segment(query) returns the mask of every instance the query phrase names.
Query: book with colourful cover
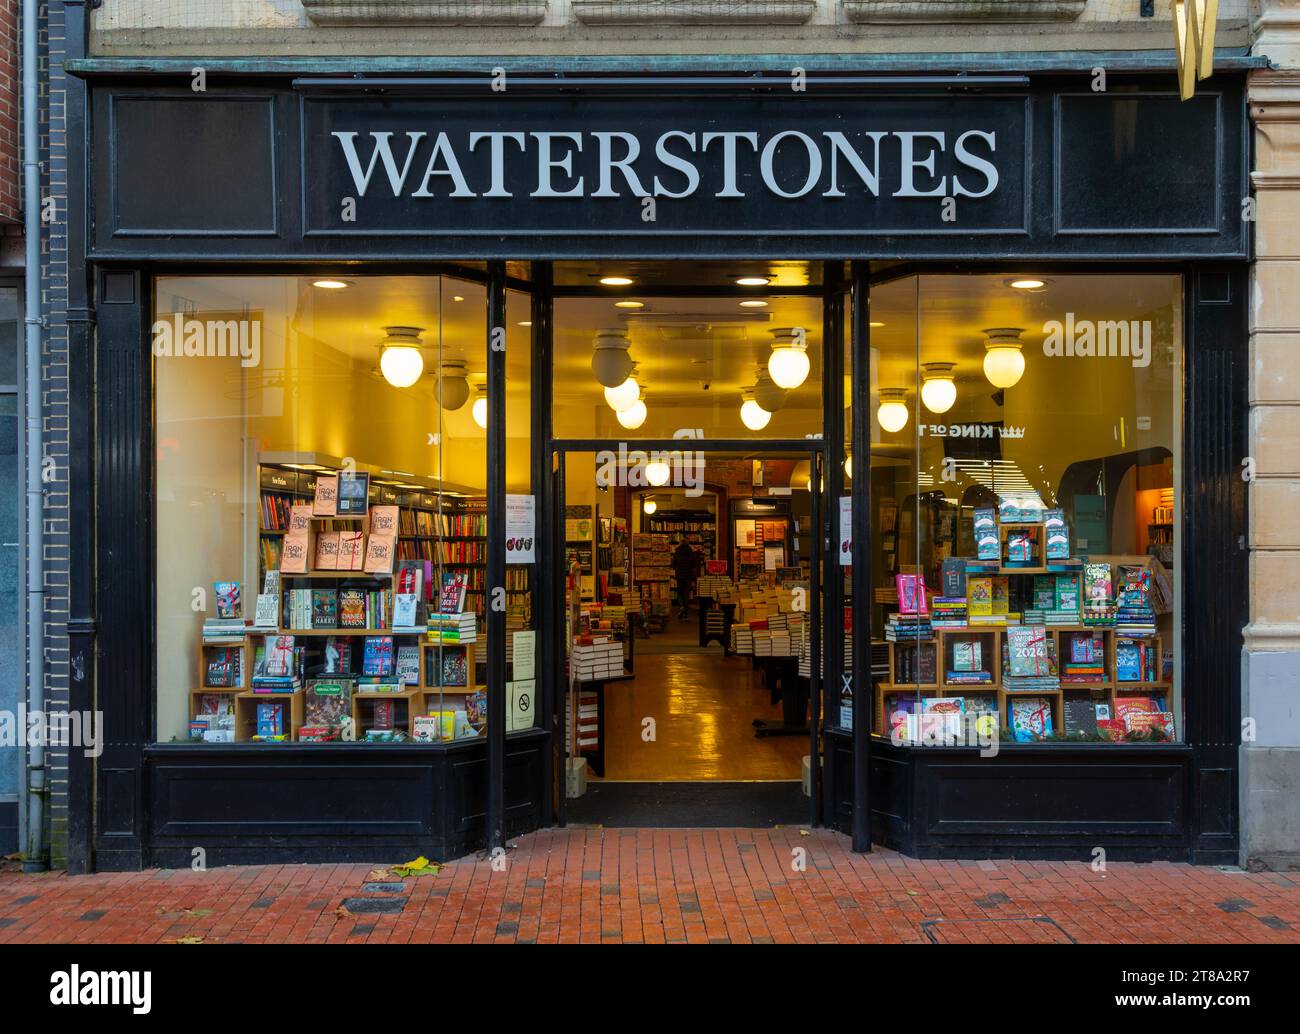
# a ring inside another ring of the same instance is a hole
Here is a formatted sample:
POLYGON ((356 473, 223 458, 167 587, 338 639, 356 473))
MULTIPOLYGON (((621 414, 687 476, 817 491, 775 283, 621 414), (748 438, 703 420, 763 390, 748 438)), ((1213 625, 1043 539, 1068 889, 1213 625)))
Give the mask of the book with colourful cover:
POLYGON ((396 674, 401 683, 407 685, 418 685, 419 681, 420 646, 408 644, 396 646, 396 674))
POLYGON ((345 628, 364 628, 366 621, 366 594, 364 590, 354 589, 341 589, 338 595, 338 627, 345 628))
POLYGON ((350 680, 338 679, 312 679, 306 683, 303 725, 312 726, 322 725, 336 727, 351 719, 351 699, 354 687, 350 680))
POLYGON ((467 571, 462 571, 444 573, 439 600, 439 613, 459 613, 463 611, 467 587, 467 571))
POLYGON ((1051 702, 1048 698, 1027 696, 1028 697, 1009 697, 1007 702, 1010 727, 1014 738, 1018 742, 1030 742, 1048 737, 1053 734, 1053 724, 1051 702))
POLYGON ((263 663, 261 673, 271 677, 288 677, 294 675, 295 636, 266 636, 263 654, 263 663))
POLYGON ((993 615, 1007 615, 1009 611, 1009 605, 1010 593, 1008 576, 1002 575, 996 575, 991 578, 992 583, 991 606, 993 615))
POLYGON ((1035 575, 1033 582, 1033 605, 1034 609, 1045 611, 1056 610, 1056 603, 1055 582, 1052 575, 1035 575))
POLYGON ((1038 677, 1050 674, 1047 633, 1043 626, 1011 626, 1006 629, 1009 659, 1009 674, 1014 677, 1038 677))
POLYGON ((337 570, 339 566, 339 553, 341 537, 341 532, 335 531, 322 531, 317 534, 316 543, 316 551, 314 563, 316 570, 337 570))
POLYGON ((989 576, 969 576, 967 580, 968 612, 970 617, 989 616, 993 615, 993 578, 989 576))
POLYGON ((464 687, 468 685, 468 673, 466 652, 462 649, 443 649, 440 665, 441 675, 439 685, 446 687, 464 687))
POLYGON ((1080 606, 1079 574, 1060 574, 1056 578, 1056 610, 1068 613, 1078 614, 1080 606))
POLYGON ((1070 554, 1069 530, 1066 524, 1064 509, 1049 509, 1044 512, 1044 518, 1046 542, 1046 559, 1051 560, 1068 559, 1070 554))
POLYGON ((1084 600, 1086 605, 1092 607, 1106 606, 1113 601, 1113 595, 1110 565, 1105 563, 1086 563, 1084 567, 1084 600))
POLYGON ((1115 648, 1116 660, 1116 679, 1120 682, 1138 682, 1143 680, 1142 658, 1138 643, 1128 640, 1121 640, 1116 642, 1115 648))
POLYGON ((216 688, 232 688, 240 685, 242 647, 208 649, 204 686, 216 688))
POLYGON ((971 640, 960 640, 953 643, 953 670, 960 672, 982 671, 982 649, 979 641, 971 640))
POLYGON ((919 574, 896 574, 895 577, 900 614, 928 614, 929 610, 925 583, 919 574))
POLYGON ((312 589, 311 594, 311 628, 316 629, 328 629, 338 627, 338 593, 331 589, 312 589))
POLYGON ((977 552, 977 558, 981 560, 1000 560, 1000 547, 996 517, 996 511, 991 508, 976 508, 974 512, 974 535, 977 552))
POLYGON ((320 516, 331 517, 336 515, 337 511, 339 477, 332 475, 318 475, 316 479, 315 491, 312 510, 314 516, 320 516))
POLYGON ((367 676, 384 677, 392 675, 394 670, 394 644, 392 636, 371 636, 366 638, 364 644, 362 673, 367 676))
POLYGON ((1072 695, 1067 697, 1063 703, 1064 732, 1067 736, 1074 735, 1092 736, 1098 732, 1097 724, 1098 719, 1096 702, 1085 696, 1072 695))
POLYGON ((242 607, 240 593, 240 584, 236 581, 219 581, 214 583, 215 605, 217 619, 236 619, 242 617, 242 607))

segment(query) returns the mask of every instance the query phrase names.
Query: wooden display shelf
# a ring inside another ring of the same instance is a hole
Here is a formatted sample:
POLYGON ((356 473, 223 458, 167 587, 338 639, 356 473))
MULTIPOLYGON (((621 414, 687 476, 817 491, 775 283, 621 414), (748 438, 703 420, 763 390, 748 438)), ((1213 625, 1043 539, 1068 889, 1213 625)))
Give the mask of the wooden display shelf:
POLYGON ((267 630, 264 634, 296 637, 305 636, 420 636, 427 634, 424 629, 396 631, 392 629, 378 628, 352 628, 323 628, 301 629, 282 628, 273 630, 267 630))
POLYGON ((279 571, 282 579, 376 579, 380 580, 393 578, 393 572, 367 572, 360 570, 346 569, 348 570, 317 570, 295 573, 279 571))
POLYGON ((1154 689, 1171 689, 1172 683, 1168 681, 1156 680, 1154 681, 1130 682, 1115 682, 1114 686, 1117 692, 1123 692, 1146 691, 1154 689))
POLYGON ((303 721, 304 709, 304 694, 302 689, 291 691, 265 692, 243 691, 235 696, 235 742, 252 742, 257 729, 256 704, 260 702, 288 702, 287 723, 287 741, 296 741, 303 721))

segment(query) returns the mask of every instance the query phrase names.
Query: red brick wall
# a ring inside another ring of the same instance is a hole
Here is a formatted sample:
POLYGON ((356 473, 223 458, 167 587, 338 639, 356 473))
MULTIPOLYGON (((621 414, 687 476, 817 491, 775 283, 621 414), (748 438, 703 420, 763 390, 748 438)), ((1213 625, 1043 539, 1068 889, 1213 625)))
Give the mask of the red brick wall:
POLYGON ((18 222, 21 218, 21 171, 19 155, 19 106, 20 84, 19 33, 18 0, 0 0, 0 222, 18 222))

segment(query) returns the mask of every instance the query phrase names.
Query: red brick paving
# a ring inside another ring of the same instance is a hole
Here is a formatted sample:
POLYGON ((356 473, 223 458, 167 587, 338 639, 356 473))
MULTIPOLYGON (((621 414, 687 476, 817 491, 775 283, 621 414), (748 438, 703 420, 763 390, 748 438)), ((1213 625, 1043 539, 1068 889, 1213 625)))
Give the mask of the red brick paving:
POLYGON ((840 833, 788 830, 547 830, 517 839, 501 871, 489 859, 473 856, 449 864, 437 875, 404 880, 407 902, 400 914, 340 913, 343 898, 393 896, 362 891, 373 870, 405 859, 368 864, 258 866, 79 876, 0 873, 0 943, 164 942, 196 937, 205 942, 783 942, 1038 943, 1089 942, 1300 943, 1300 873, 1249 873, 1173 864, 1110 864, 1104 874, 1081 862, 917 861, 886 850, 855 856, 840 833), (807 852, 802 872, 793 864, 796 848, 807 852))

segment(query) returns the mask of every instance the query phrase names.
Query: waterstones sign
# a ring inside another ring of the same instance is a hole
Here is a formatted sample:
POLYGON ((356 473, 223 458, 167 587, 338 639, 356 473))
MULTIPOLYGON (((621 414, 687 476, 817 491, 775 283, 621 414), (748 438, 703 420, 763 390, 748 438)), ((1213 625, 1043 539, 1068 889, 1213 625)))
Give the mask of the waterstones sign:
POLYGON ((510 98, 488 100, 308 99, 304 108, 303 206, 308 234, 692 234, 857 236, 873 234, 1003 232, 1025 229, 1026 100, 1022 97, 690 98, 689 102, 618 98, 510 98))

